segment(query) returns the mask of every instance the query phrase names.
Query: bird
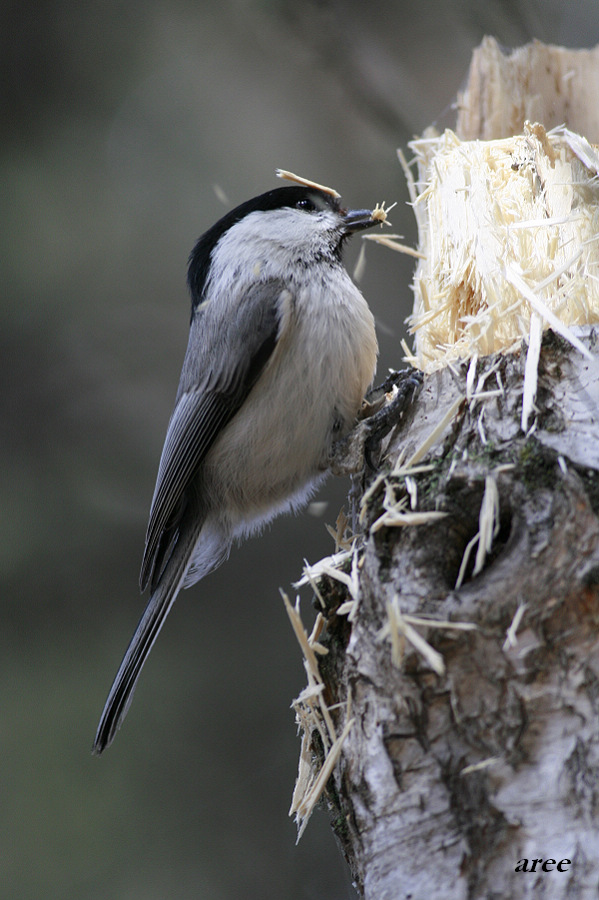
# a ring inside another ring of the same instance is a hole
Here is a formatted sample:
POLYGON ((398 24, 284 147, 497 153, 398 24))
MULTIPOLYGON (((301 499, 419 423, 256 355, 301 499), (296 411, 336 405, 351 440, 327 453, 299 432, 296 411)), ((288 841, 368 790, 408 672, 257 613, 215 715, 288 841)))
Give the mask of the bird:
POLYGON ((168 425, 151 505, 140 576, 141 591, 149 590, 149 600, 117 672, 102 713, 92 749, 97 756, 111 744, 127 713, 141 669, 180 590, 196 583, 226 560, 234 543, 255 534, 279 514, 303 509, 326 476, 334 446, 351 432, 375 372, 378 350, 373 313, 343 264, 343 250, 349 236, 378 224, 376 209, 345 209, 337 192, 307 183, 272 189, 241 204, 222 217, 200 237, 189 256, 187 281, 191 298, 190 331, 174 408, 168 425))

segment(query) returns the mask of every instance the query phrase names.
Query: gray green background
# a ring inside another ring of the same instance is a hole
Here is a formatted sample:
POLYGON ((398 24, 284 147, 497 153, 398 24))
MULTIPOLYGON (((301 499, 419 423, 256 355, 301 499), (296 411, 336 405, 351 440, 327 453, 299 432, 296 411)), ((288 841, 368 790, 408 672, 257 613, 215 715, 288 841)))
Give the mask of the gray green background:
MULTIPOLYGON (((225 567, 180 597, 142 677, 131 712, 115 744, 100 760, 89 752, 107 690, 142 608, 137 577, 156 469, 187 338, 186 258, 197 236, 225 211, 222 192, 231 206, 276 185, 274 170, 279 165, 336 187, 354 207, 399 200, 392 224, 413 243, 415 231, 395 150, 434 121, 452 124, 451 104, 465 77, 472 50, 487 32, 509 47, 537 38, 570 46, 593 46, 599 39, 599 8, 596 1, 451 2, 231 0, 77 3, 43 0, 30 4, 5 2, 0 9, 1 172, 0 423, 0 896, 16 900, 351 900, 352 885, 322 810, 315 815, 297 849, 294 825, 287 817, 299 750, 290 703, 304 684, 302 660, 277 591, 299 577, 303 558, 313 561, 333 550, 323 522, 334 522, 347 486, 330 481, 317 499, 329 503, 325 516, 278 520, 266 535, 235 552, 225 567)), ((401 361, 399 343, 410 306, 411 260, 369 245, 363 287, 379 322, 381 374, 401 361)))

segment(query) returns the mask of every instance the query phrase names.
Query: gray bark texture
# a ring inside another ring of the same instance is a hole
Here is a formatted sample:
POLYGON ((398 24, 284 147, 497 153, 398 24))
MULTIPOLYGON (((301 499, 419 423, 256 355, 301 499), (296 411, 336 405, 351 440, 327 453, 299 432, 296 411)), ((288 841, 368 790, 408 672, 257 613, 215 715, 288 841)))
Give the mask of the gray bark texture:
POLYGON ((535 427, 525 435, 520 428, 525 351, 478 360, 475 381, 485 386, 476 399, 467 399, 468 362, 428 375, 397 433, 392 436, 381 472, 390 471, 401 453, 407 459, 458 398, 464 398, 453 419, 421 463, 431 467, 412 476, 412 509, 445 511, 446 517, 429 524, 370 529, 391 494, 395 503, 407 494, 405 475, 388 475, 371 494, 366 505, 357 610, 351 619, 335 612, 349 598, 342 583, 324 576, 319 586, 326 605, 328 654, 319 660, 329 706, 336 704, 341 727, 349 697, 353 724, 325 793, 335 828, 360 895, 369 900, 481 900, 517 898, 592 898, 599 894, 599 333, 590 327, 574 329, 594 356, 593 363, 552 332, 545 332, 540 359, 535 427), (387 624, 389 603, 395 602, 404 616, 436 620, 437 626, 412 626, 442 657, 445 672, 437 674, 411 641, 400 635, 401 660, 393 657, 387 624), (481 570, 474 574, 475 547, 460 586, 455 587, 467 544, 479 533, 481 504, 489 476, 497 487, 498 508, 492 545, 481 570), (450 630, 442 622, 473 623, 473 630, 450 630), (544 872, 539 862, 532 873, 532 859, 550 860, 544 872), (515 871, 522 859, 528 859, 528 871, 515 871))

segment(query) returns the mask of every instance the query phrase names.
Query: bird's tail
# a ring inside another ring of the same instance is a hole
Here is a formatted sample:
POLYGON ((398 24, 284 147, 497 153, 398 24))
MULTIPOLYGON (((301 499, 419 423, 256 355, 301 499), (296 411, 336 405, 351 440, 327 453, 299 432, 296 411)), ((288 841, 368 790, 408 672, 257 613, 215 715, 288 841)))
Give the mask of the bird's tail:
POLYGON ((187 565, 180 565, 177 571, 172 572, 170 578, 163 578, 152 594, 124 656, 111 688, 100 719, 92 750, 94 754, 99 755, 111 744, 128 710, 141 670, 180 589, 186 573, 187 565))
POLYGON ((111 744, 127 713, 139 675, 151 649, 181 588, 186 587, 217 567, 226 557, 230 544, 219 529, 210 527, 201 517, 197 517, 193 527, 182 529, 181 539, 177 543, 141 618, 124 656, 111 688, 102 713, 91 752, 98 756, 111 744))

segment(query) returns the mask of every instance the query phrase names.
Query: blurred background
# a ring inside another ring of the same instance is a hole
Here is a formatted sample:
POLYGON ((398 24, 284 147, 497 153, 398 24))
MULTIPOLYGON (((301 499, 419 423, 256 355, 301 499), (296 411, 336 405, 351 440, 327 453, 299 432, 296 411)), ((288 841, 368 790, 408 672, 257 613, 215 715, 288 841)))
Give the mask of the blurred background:
MULTIPOLYGON (((153 900, 159 898, 222 900, 350 900, 355 894, 323 811, 317 811, 297 848, 294 824, 287 816, 300 750, 290 703, 305 684, 301 658, 278 592, 300 576, 303 558, 313 562, 334 550, 323 523, 335 521, 348 485, 330 480, 317 499, 327 506, 324 515, 279 519, 266 534, 235 551, 227 565, 180 597, 143 674, 129 717, 114 745, 98 760, 89 751, 108 688, 142 609, 137 582, 149 503, 187 339, 189 303, 185 288, 186 258, 196 238, 230 207, 274 186, 277 165, 335 187, 353 207, 398 200, 390 221, 413 244, 416 234, 396 150, 430 124, 453 125, 452 103, 465 77, 472 50, 487 32, 509 47, 533 39, 580 48, 599 42, 599 10, 596 0, 567 4, 560 0, 423 0, 419 3, 352 0, 176 0, 4 3, 0 8, 2 259, 4 274, 0 310, 0 580, 0 895, 15 900, 153 900)), ((380 323, 380 375, 402 362, 399 344, 410 307, 411 259, 369 244, 362 287, 380 323)), ((347 258, 350 271, 360 246, 356 238, 347 258)), ((310 595, 303 597, 305 618, 311 620, 310 595)))

